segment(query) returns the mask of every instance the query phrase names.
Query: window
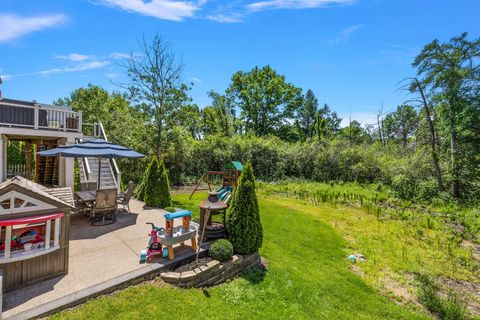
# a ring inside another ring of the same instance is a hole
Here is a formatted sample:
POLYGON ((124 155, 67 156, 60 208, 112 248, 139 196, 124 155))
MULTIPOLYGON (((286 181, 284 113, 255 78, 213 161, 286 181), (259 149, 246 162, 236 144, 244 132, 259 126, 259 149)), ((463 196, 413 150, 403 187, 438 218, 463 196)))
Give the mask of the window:
POLYGON ((58 249, 60 245, 61 223, 64 213, 53 214, 41 215, 0 221, 0 263, 22 260, 37 256, 58 249))
POLYGON ((25 212, 37 210, 54 209, 55 207, 49 204, 21 193, 14 191, 12 191, 0 196, 0 215, 5 214, 9 214, 19 212, 25 212))

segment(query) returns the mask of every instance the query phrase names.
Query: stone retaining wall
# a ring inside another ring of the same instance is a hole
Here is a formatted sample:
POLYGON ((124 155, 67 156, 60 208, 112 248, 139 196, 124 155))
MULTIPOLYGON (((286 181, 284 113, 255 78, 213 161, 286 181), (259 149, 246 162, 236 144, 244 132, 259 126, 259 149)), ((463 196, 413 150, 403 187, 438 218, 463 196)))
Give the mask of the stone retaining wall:
POLYGON ((161 274, 161 278, 166 282, 183 288, 202 287, 216 285, 224 282, 232 278, 249 269, 261 266, 261 258, 258 252, 246 255, 235 255, 229 260, 222 262, 215 260, 211 261, 204 266, 197 268, 192 271, 180 272, 166 272, 161 274))

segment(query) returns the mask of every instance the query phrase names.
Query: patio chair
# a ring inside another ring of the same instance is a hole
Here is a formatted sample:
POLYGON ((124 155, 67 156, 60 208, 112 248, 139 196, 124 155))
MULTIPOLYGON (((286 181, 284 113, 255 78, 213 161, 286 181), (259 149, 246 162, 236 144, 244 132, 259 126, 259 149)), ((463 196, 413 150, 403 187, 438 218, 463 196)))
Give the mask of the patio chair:
POLYGON ((133 181, 129 181, 127 190, 123 196, 122 195, 118 201, 117 201, 119 205, 122 205, 124 210, 125 210, 129 213, 131 213, 131 211, 129 205, 130 200, 133 194, 135 185, 133 181))
POLYGON ((97 189, 97 181, 95 180, 89 180, 81 182, 80 183, 80 190, 83 191, 92 191, 97 189))
POLYGON ((92 207, 91 224, 94 225, 107 225, 116 222, 117 202, 117 189, 101 189, 96 191, 96 198, 95 202, 92 207))

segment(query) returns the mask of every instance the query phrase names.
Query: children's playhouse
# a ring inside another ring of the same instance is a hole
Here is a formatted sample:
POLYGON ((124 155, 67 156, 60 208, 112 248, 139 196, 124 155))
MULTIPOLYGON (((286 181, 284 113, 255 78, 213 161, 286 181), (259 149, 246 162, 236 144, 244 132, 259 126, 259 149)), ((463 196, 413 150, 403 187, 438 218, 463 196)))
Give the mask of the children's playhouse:
POLYGON ((74 207, 71 188, 48 188, 18 176, 17 176, 0 184, 0 268, 3 273, 3 290, 7 291, 37 282, 61 274, 68 273, 69 227, 69 214, 74 207))

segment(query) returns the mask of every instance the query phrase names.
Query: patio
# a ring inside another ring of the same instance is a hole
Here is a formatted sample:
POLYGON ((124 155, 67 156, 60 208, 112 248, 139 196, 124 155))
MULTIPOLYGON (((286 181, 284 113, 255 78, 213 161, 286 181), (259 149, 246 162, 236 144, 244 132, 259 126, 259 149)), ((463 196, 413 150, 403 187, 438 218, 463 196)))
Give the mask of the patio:
POLYGON ((120 210, 115 224, 97 227, 91 226, 86 217, 78 215, 71 215, 69 259, 70 259, 69 271, 67 275, 61 276, 4 294, 3 301, 3 318, 26 318, 41 314, 54 306, 58 307, 67 303, 71 306, 91 292, 95 297, 95 292, 101 289, 104 283, 104 289, 110 285, 121 284, 121 279, 125 279, 124 283, 172 266, 184 259, 193 257, 194 253, 188 245, 184 248, 175 246, 175 259, 171 261, 167 259, 158 258, 151 263, 139 264, 139 252, 146 247, 150 228, 145 222, 153 222, 160 225, 164 224, 163 209, 143 209, 143 203, 132 198, 131 203, 132 215, 120 210))

